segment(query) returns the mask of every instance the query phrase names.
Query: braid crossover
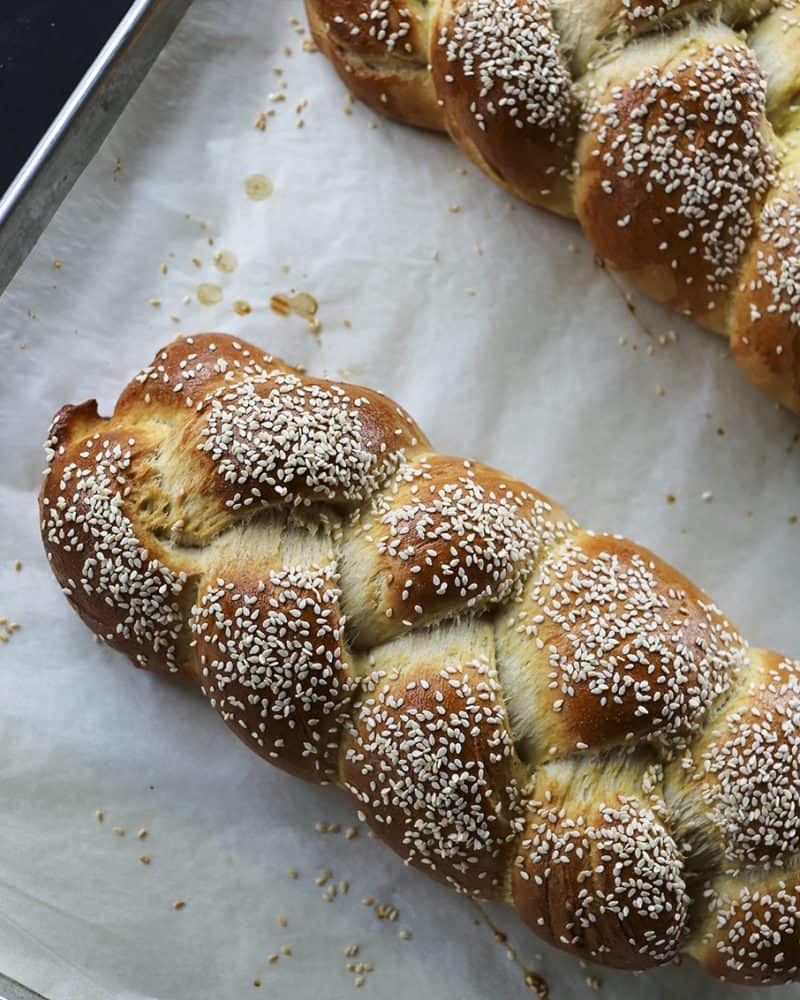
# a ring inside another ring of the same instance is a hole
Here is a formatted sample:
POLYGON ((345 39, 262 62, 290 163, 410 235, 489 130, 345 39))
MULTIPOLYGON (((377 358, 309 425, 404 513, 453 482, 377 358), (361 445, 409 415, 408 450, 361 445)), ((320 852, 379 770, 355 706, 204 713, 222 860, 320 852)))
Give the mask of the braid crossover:
POLYGON ((599 257, 646 293, 729 338, 734 356, 750 379, 779 402, 800 414, 800 0, 305 0, 313 36, 353 94, 378 111, 405 122, 445 132, 489 175, 530 203, 578 220, 599 257))
POLYGON ((620 537, 590 533, 537 491, 482 464, 437 454, 406 412, 378 392, 311 377, 228 335, 203 334, 170 343, 122 392, 111 418, 100 417, 94 401, 62 408, 52 423, 40 507, 42 537, 53 572, 73 607, 94 632, 140 667, 193 679, 228 726, 258 755, 300 777, 347 788, 363 818, 406 862, 467 894, 509 902, 542 939, 586 959, 638 971, 691 953, 715 976, 742 983, 772 983, 800 978, 800 663, 750 646, 703 592, 652 553, 620 537))

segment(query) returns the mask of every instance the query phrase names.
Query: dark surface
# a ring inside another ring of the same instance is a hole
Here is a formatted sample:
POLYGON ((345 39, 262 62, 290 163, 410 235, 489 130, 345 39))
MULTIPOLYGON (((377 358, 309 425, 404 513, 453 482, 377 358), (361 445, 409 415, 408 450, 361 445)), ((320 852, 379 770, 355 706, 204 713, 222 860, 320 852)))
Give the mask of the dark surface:
POLYGON ((131 4, 133 0, 0 0, 0 171, 0 195, 4 192, 131 4))

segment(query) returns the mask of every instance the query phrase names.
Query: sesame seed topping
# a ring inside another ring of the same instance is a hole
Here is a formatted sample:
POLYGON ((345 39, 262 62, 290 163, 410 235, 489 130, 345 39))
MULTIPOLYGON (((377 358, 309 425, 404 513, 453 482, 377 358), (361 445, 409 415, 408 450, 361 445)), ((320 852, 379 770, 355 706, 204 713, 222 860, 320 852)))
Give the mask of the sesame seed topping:
MULTIPOLYGON (((703 263, 703 308, 716 309, 716 295, 727 291, 736 275, 753 230, 753 206, 760 203, 775 182, 778 159, 765 130, 766 88, 764 78, 749 48, 735 40, 729 43, 702 43, 702 48, 666 66, 645 69, 631 80, 604 90, 601 82, 591 88, 582 123, 592 133, 591 168, 599 170, 598 196, 610 198, 610 205, 629 205, 630 192, 647 193, 650 203, 665 206, 656 217, 640 211, 636 225, 662 229, 665 234, 658 251, 660 261, 680 272, 697 254, 703 263)), ((629 226, 632 217, 626 213, 616 217, 617 226, 629 226)), ((682 281, 694 278, 690 272, 682 281)))
MULTIPOLYGON (((470 109, 480 128, 486 130, 492 119, 501 116, 512 118, 521 129, 526 124, 553 130, 571 118, 573 104, 570 75, 560 53, 558 36, 553 27, 549 4, 541 0, 468 0, 456 6, 452 17, 443 23, 438 43, 445 48, 448 64, 456 64, 465 77, 476 77, 480 85, 470 109)), ((445 75, 445 83, 455 83, 453 75, 445 75)))
MULTIPOLYGON (((651 553, 623 539, 587 533, 537 492, 475 462, 435 455, 402 409, 370 390, 302 377, 245 344, 217 335, 172 344, 128 386, 110 420, 103 422, 93 404, 62 410, 51 428, 40 522, 50 561, 65 593, 102 637, 151 670, 181 670, 194 679, 230 728, 262 757, 314 781, 345 786, 360 816, 407 861, 469 895, 514 900, 528 924, 555 944, 594 959, 643 968, 674 958, 687 933, 688 885, 709 911, 686 942, 694 953, 708 946, 731 979, 796 975, 800 838, 800 664, 749 647, 705 595, 651 553)), ((311 875, 324 902, 345 901, 350 884, 327 869, 311 875)), ((363 898, 378 920, 398 921, 396 906, 363 898)), ((318 831, 353 838, 357 829, 319 820, 318 831)), ((353 963, 353 975, 367 979, 370 963, 353 963)))

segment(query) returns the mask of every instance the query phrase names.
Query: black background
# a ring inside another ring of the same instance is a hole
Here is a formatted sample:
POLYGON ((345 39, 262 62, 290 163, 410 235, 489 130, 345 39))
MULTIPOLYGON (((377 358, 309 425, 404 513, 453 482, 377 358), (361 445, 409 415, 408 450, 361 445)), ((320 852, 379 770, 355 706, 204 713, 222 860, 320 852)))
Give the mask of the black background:
POLYGON ((61 107, 131 4, 133 0, 0 0, 0 194, 6 189, 61 107))

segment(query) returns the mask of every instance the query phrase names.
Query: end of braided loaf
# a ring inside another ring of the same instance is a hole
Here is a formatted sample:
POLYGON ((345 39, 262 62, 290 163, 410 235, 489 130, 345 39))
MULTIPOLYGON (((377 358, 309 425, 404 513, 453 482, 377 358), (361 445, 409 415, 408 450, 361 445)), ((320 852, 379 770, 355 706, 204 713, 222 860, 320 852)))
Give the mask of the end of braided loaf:
POLYGON ((488 175, 530 203, 578 220, 599 257, 646 293, 729 338, 736 360, 756 386, 800 414, 800 0, 668 0, 659 4, 619 0, 305 0, 311 28, 317 42, 353 94, 378 111, 405 122, 445 131, 488 175))
POLYGON ((229 728, 263 758, 307 780, 344 786, 363 817, 406 862, 467 894, 511 901, 525 922, 545 940, 585 958, 629 969, 645 969, 689 952, 718 977, 746 983, 777 982, 800 977, 800 664, 749 647, 704 593, 654 555, 630 541, 583 531, 562 509, 524 484, 476 462, 438 455, 405 411, 377 392, 310 377, 226 335, 206 334, 171 343, 124 389, 111 418, 100 417, 95 402, 63 408, 52 423, 40 507, 43 542, 54 572, 70 603, 94 632, 140 667, 195 680, 229 728))

